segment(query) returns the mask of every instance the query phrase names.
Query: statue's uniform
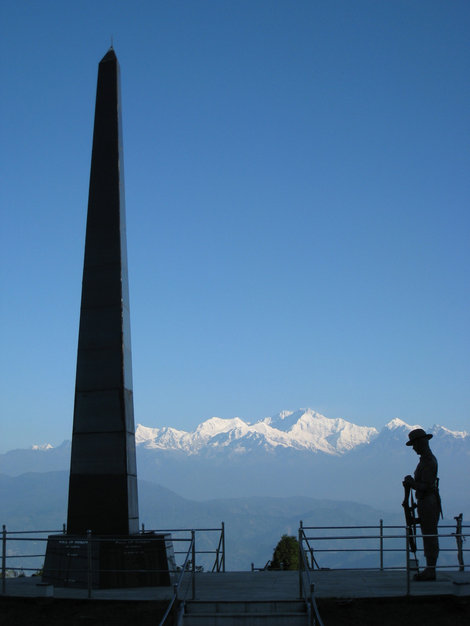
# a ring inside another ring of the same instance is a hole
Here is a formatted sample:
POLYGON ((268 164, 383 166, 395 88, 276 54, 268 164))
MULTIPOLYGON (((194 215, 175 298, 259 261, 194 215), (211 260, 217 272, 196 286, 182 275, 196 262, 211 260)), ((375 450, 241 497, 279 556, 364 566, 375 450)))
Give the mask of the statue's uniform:
POLYGON ((420 461, 416 469, 414 474, 418 513, 423 539, 424 550, 427 566, 434 567, 437 561, 439 550, 439 544, 437 535, 438 529, 438 520, 441 509, 437 478, 438 466, 437 460, 431 451, 423 453, 420 457, 420 461), (426 535, 436 535, 435 537, 426 535))

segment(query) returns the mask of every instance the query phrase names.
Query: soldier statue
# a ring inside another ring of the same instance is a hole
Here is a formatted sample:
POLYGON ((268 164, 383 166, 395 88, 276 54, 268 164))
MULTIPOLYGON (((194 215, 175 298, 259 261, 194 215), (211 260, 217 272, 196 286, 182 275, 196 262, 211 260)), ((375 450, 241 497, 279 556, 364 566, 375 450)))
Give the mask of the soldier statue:
POLYGON ((439 516, 442 512, 438 486, 438 465, 436 457, 432 454, 429 444, 432 434, 427 434, 423 429, 419 428, 411 431, 408 436, 409 440, 405 445, 412 446, 414 451, 421 457, 413 476, 409 475, 405 476, 403 484, 415 490, 416 494, 418 515, 423 539, 424 552, 426 560, 426 568, 421 572, 415 574, 414 579, 418 581, 432 581, 436 579, 436 565, 439 552, 438 531, 438 524, 439 516))

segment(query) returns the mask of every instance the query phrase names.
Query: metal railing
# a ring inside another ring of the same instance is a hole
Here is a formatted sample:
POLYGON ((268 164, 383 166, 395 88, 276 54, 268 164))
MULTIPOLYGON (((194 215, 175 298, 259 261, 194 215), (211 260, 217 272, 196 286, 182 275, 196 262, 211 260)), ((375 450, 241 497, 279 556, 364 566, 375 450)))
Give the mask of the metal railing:
POLYGON ((191 541, 187 551, 186 557, 183 566, 176 582, 173 586, 173 596, 158 626, 162 626, 164 625, 174 606, 178 599, 178 594, 184 575, 187 570, 190 554, 192 557, 191 578, 192 585, 192 598, 194 601, 196 592, 195 583, 195 575, 196 571, 195 562, 195 531, 191 531, 191 541))
POLYGON ((191 579, 191 599, 195 601, 196 595, 196 575, 197 571, 196 560, 196 554, 206 554, 215 553, 215 560, 211 572, 225 572, 225 523, 222 521, 220 529, 198 529, 198 532, 207 532, 220 531, 220 537, 215 551, 196 551, 196 531, 191 529, 191 540, 187 550, 185 559, 176 581, 173 585, 173 595, 167 608, 158 626, 163 626, 171 613, 172 609, 177 603, 179 599, 186 600, 186 596, 179 598, 179 593, 183 580, 184 576, 188 571, 190 565, 191 579))
MULTIPOLYGON (((184 572, 190 572, 192 577, 192 596, 195 597, 195 573, 204 569, 204 565, 198 565, 196 561, 208 563, 212 572, 225 572, 225 525, 223 521, 220 528, 145 530, 144 526, 139 534, 124 539, 130 544, 154 541, 160 534, 171 533, 170 540, 174 547, 175 569, 163 571, 172 577, 177 577, 177 582, 173 585, 174 593, 173 605, 177 598, 184 572), (208 537, 208 533, 218 533, 219 537, 211 542, 208 537), (183 566, 177 566, 176 562, 180 555, 184 555, 183 566), (196 549, 196 534, 199 538, 197 542, 202 544, 201 549, 196 549), (177 546, 184 546, 181 550, 177 546), (212 549, 211 543, 216 547, 212 549)), ((9 531, 4 524, 2 530, 1 573, 2 583, 1 587, 2 595, 6 593, 7 578, 27 573, 41 575, 49 535, 67 537, 65 525, 59 530, 9 531), (32 550, 27 550, 27 546, 32 546, 32 550)), ((92 597, 94 577, 99 574, 158 574, 164 570, 136 569, 96 569, 93 560, 93 543, 114 542, 117 538, 109 537, 95 537, 90 531, 78 543, 86 545, 86 554, 83 569, 74 571, 86 577, 86 586, 88 593, 88 599, 92 597)), ((122 535, 118 540, 123 541, 122 535)))
MULTIPOLYGON (((222 520, 220 528, 201 528, 193 529, 189 528, 169 529, 161 529, 148 531, 143 528, 142 532, 159 533, 159 534, 172 533, 172 540, 191 542, 191 534, 193 531, 197 534, 201 535, 207 533, 219 533, 217 544, 214 549, 196 549, 196 555, 213 555, 213 562, 210 568, 210 572, 225 572, 225 524, 222 520), (183 537, 177 537, 176 534, 181 534, 183 537)), ((175 551, 176 554, 186 555, 187 550, 175 551)), ((199 538, 198 545, 201 540, 199 538)))
MULTIPOLYGON (((302 571, 310 572, 315 569, 340 570, 366 570, 373 571, 396 570, 406 571, 407 596, 409 595, 411 575, 417 566, 410 554, 408 530, 406 526, 385 525, 381 519, 378 526, 304 526, 300 521, 299 534, 299 544, 301 567, 299 584, 301 593, 303 592, 302 581, 302 571), (359 566, 355 562, 353 567, 336 566, 321 567, 322 555, 343 556, 347 553, 356 557, 361 554, 369 558, 373 555, 378 555, 378 563, 359 566), (393 554, 392 564, 384 565, 385 555, 393 554), (317 547, 319 542, 329 542, 330 546, 323 548, 313 547, 313 541, 317 547), (354 547, 338 547, 344 543, 355 543, 354 547), (362 541, 367 544, 356 547, 362 541)), ((457 569, 462 572, 470 567, 464 563, 464 554, 470 550, 463 548, 463 543, 470 534, 470 525, 462 524, 462 516, 457 516, 455 525, 441 525, 437 536, 440 541, 440 561, 435 569, 457 569), (457 563, 446 557, 451 553, 457 553, 457 563), (450 547, 454 541, 456 546, 450 547)), ((420 533, 414 539, 421 539, 420 533)), ((418 552, 423 553, 422 548, 418 552)))
POLYGON ((48 535, 54 534, 57 535, 65 533, 65 525, 59 530, 8 531, 4 524, 2 527, 2 548, 1 563, 2 593, 5 594, 6 590, 6 581, 9 576, 14 577, 17 571, 20 570, 20 575, 25 576, 24 572, 30 572, 37 573, 41 570, 45 555, 45 550, 48 535), (18 554, 14 553, 8 554, 8 541, 17 543, 30 542, 35 549, 35 553, 31 554, 18 554), (7 560, 14 559, 18 560, 27 559, 31 566, 25 565, 17 565, 10 567, 7 566, 7 560), (37 564, 31 565, 33 559, 37 561, 37 564), (44 549, 39 548, 42 545, 44 549))
POLYGON ((310 573, 311 569, 308 560, 304 544, 306 540, 301 521, 298 533, 299 555, 299 596, 304 599, 308 608, 308 618, 310 626, 324 626, 323 622, 320 616, 314 593, 314 584, 311 579, 310 573))

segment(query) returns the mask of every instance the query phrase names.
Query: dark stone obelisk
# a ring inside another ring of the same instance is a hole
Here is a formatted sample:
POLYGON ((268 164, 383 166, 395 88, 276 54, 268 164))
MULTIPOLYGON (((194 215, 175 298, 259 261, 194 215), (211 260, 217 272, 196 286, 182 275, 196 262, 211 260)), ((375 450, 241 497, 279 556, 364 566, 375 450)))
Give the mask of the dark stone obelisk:
POLYGON ((67 529, 68 534, 85 534, 89 529, 95 534, 125 535, 139 532, 132 380, 131 347, 127 261, 119 63, 112 47, 99 63, 88 206, 77 361, 67 529))
POLYGON ((57 586, 114 588, 119 587, 169 585, 175 565, 171 535, 139 532, 131 356, 129 301, 127 266, 123 160, 121 121, 119 65, 112 47, 99 63, 88 207, 77 361, 67 527, 66 534, 49 536, 44 566, 43 581, 57 586))

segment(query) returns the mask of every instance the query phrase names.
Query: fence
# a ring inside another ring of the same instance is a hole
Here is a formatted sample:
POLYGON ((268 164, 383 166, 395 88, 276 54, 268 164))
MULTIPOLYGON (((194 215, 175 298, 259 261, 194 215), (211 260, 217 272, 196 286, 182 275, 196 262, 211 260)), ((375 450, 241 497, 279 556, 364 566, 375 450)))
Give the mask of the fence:
MULTIPOLYGON (((174 586, 177 595, 184 572, 190 572, 192 577, 192 595, 195 596, 195 573, 202 570, 209 562, 209 569, 214 572, 225 572, 225 526, 223 521, 220 528, 145 530, 144 526, 139 534, 125 540, 131 542, 153 541, 152 535, 171 533, 171 539, 174 548, 175 566, 173 570, 164 570, 179 580, 174 586), (176 563, 183 558, 182 566, 176 563)), ((8 577, 41 574, 49 535, 61 535, 67 538, 65 526, 59 530, 9 531, 3 524, 2 534, 1 571, 2 585, 1 590, 5 595, 8 577)), ((85 559, 88 597, 92 598, 93 584, 93 576, 98 573, 94 567, 92 556, 94 542, 112 541, 116 538, 97 538, 89 533, 81 542, 86 545, 86 555, 85 559)), ((100 571, 107 574, 114 573, 141 574, 143 570, 126 570, 111 569, 100 571)), ((158 574, 157 569, 152 571, 158 574)))
MULTIPOLYGON (((409 585, 411 573, 419 566, 410 553, 408 530, 406 526, 385 525, 381 519, 378 526, 304 526, 300 521, 299 542, 301 565, 306 572, 316 569, 367 570, 406 570, 407 578, 407 593, 409 594, 409 585), (344 563, 344 555, 354 555, 354 567, 348 567, 344 563), (341 566, 335 565, 335 561, 343 561, 341 566), (341 547, 352 542, 354 546, 341 547), (324 560, 324 556, 337 557, 324 560), (319 544, 327 547, 317 548, 319 544), (385 565, 385 556, 389 560, 385 565)), ((457 516, 455 525, 440 525, 438 535, 440 546, 439 559, 437 569, 457 569, 462 572, 470 566, 464 564, 464 554, 470 550, 462 547, 469 533, 470 525, 462 524, 462 516, 457 516)), ((302 591, 302 574, 300 574, 300 587, 302 591)), ((418 548, 417 553, 422 553, 422 548, 418 548)), ((421 540, 419 533, 415 538, 421 540)))

